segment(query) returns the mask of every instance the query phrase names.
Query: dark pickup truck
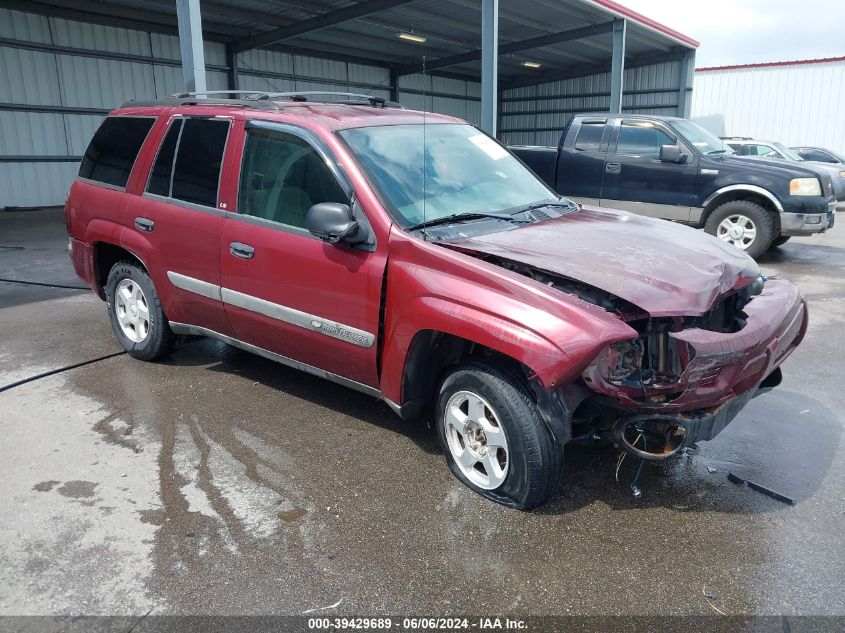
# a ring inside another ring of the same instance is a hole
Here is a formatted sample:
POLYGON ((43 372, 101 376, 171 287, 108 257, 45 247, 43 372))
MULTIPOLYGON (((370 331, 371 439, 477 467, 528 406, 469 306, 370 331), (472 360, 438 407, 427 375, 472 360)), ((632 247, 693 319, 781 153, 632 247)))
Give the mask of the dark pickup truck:
POLYGON ((745 251, 754 258, 794 236, 821 233, 833 226, 836 204, 830 176, 817 174, 796 164, 773 165, 748 161, 735 157, 733 150, 722 141, 692 121, 679 118, 638 115, 615 115, 605 113, 576 115, 564 130, 558 147, 511 146, 511 150, 557 192, 584 204, 620 209, 679 222, 700 228, 745 251))

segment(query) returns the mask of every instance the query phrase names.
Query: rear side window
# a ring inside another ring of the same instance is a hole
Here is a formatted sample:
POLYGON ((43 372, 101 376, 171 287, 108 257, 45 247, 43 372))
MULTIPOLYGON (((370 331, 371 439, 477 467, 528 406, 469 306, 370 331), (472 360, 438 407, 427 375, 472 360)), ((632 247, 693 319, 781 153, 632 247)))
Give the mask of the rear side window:
POLYGON ((675 145, 676 141, 663 131, 650 122, 632 121, 623 121, 619 135, 616 153, 646 157, 658 159, 661 145, 675 145))
POLYGON ((219 181, 224 151, 229 130, 229 121, 216 119, 199 119, 187 118, 183 124, 173 172, 171 197, 187 202, 216 208, 219 181))
POLYGON ((134 163, 142 145, 155 120, 151 117, 107 117, 93 137, 82 160, 79 172, 80 177, 119 187, 125 187, 134 163))
POLYGON ((147 189, 148 192, 169 197, 171 192, 171 180, 173 163, 179 138, 183 123, 183 119, 175 119, 171 125, 158 152, 150 177, 147 189))
POLYGON ((590 122, 581 124, 575 143, 575 149, 581 151, 598 151, 601 143, 606 124, 602 122, 590 122))

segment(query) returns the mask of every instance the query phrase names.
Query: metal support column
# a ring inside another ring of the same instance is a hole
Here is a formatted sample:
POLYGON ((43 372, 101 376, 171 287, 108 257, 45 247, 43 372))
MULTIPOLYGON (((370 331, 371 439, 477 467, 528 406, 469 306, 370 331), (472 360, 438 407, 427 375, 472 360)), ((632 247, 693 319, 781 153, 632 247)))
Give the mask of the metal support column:
POLYGON ((626 20, 620 19, 613 22, 613 35, 612 58, 609 112, 613 113, 621 113, 624 78, 624 66, 626 31, 626 20))
POLYGON ((231 44, 227 44, 225 48, 227 71, 227 86, 229 90, 239 90, 239 71, 237 63, 237 54, 231 44))
POLYGON ((176 0, 178 27, 183 76, 185 91, 190 92, 206 92, 206 82, 201 17, 199 0, 176 0))
POLYGON ((398 94, 398 80, 399 78, 395 70, 396 69, 391 68, 389 72, 389 99, 394 102, 398 102, 399 99, 398 94))
POLYGON ((498 0, 482 0, 482 27, 481 92, 481 128, 492 136, 496 136, 498 90, 497 85, 498 63, 498 0))
POLYGON ((695 51, 691 49, 686 49, 679 63, 679 76, 678 97, 677 116, 685 118, 689 118, 691 111, 691 99, 693 87, 695 58, 695 51))

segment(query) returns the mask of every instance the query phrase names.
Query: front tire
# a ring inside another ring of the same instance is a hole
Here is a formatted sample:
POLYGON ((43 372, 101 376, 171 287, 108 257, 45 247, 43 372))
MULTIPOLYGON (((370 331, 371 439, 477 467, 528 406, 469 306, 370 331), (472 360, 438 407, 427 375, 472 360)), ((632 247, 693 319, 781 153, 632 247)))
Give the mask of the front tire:
POLYGON ((161 307, 160 299, 151 279, 145 270, 134 262, 122 261, 114 265, 109 274, 106 287, 107 305, 112 326, 119 343, 130 356, 141 360, 150 361, 168 354, 173 348, 176 338, 161 307))
POLYGON ((473 362, 458 368, 447 376, 441 386, 436 409, 438 435, 450 470, 460 481, 479 494, 498 503, 523 510, 531 509, 546 502, 557 490, 563 466, 563 447, 555 442, 542 420, 522 380, 507 370, 478 362, 473 362))
POLYGON ((764 254, 770 247, 775 236, 774 223, 772 216, 765 208, 758 204, 747 200, 734 200, 721 205, 712 212, 705 223, 705 231, 742 250, 755 259, 764 254))

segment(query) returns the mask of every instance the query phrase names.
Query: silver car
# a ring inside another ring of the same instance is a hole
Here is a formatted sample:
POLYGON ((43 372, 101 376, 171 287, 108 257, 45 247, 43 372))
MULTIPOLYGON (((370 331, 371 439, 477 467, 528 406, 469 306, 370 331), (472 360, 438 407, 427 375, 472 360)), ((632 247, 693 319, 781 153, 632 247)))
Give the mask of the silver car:
POLYGON ((794 150, 778 142, 765 141, 744 137, 723 137, 724 142, 735 151, 738 156, 766 159, 786 160, 796 162, 801 162, 804 167, 811 169, 819 174, 824 173, 829 174, 832 180, 834 194, 838 202, 837 210, 845 210, 845 164, 825 161, 808 160, 794 150))

